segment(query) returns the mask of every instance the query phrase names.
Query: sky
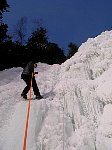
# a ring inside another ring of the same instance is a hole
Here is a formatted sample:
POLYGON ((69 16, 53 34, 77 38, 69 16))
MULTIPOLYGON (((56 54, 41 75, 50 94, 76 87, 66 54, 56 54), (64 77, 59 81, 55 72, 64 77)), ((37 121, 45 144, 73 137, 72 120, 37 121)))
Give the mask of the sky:
POLYGON ((15 0, 7 0, 7 1, 10 6, 10 12, 4 14, 4 22, 8 23, 9 29, 11 34, 14 28, 14 27, 20 19, 20 18, 25 16, 28 20, 27 27, 27 35, 29 38, 31 31, 35 28, 35 24, 33 23, 35 19, 40 21, 46 28, 48 32, 48 40, 51 42, 57 43, 60 47, 66 51, 67 51, 67 47, 70 42, 76 43, 79 46, 83 43, 89 38, 94 37, 102 32, 106 30, 110 30, 112 28, 112 24, 111 20, 112 12, 111 5, 112 7, 112 1, 110 0, 37 0, 21 0, 23 1, 18 0, 14 1, 15 0))
MULTIPOLYGON (((107 31, 109 32, 104 32, 98 36, 94 38, 90 39, 85 43, 81 45, 77 53, 72 57, 60 65, 58 64, 50 65, 42 63, 38 63, 34 71, 38 71, 38 75, 35 76, 37 84, 42 95, 44 99, 38 100, 34 99, 34 94, 32 89, 32 94, 30 102, 30 111, 29 115, 26 145, 27 150, 86 150, 112 150, 112 39, 112 31, 107 31)), ((19 150, 23 149, 23 143, 26 120, 28 105, 28 101, 21 98, 21 93, 26 84, 23 81, 20 77, 22 70, 21 67, 6 69, 0 72, 0 150, 19 150)), ((29 96, 29 93, 26 95, 29 96)))

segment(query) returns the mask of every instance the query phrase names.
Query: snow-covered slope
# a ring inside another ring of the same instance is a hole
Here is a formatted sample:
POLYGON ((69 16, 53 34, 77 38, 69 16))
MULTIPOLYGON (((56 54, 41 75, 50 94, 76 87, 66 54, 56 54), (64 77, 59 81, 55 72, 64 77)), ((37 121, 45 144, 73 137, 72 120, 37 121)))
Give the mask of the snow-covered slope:
MULTIPOLYGON (((31 107, 27 143, 27 150, 112 150, 112 103, 112 75, 112 31, 107 31, 102 33, 97 37, 88 39, 87 42, 83 43, 80 47, 77 53, 71 58, 61 65, 50 65, 39 63, 37 69, 39 73, 36 78, 40 91, 44 97, 44 99, 40 100, 31 101, 31 107)), ((20 95, 25 85, 23 81, 20 78, 20 74, 23 68, 14 68, 0 72, 0 117, 0 150, 18 150, 22 149, 23 140, 25 123, 27 110, 27 102, 21 99, 20 95)))

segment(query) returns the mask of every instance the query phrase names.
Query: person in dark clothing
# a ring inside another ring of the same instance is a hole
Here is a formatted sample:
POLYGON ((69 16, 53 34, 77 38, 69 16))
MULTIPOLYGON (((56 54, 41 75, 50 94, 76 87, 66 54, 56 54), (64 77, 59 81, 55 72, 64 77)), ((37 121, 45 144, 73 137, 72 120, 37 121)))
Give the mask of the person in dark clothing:
POLYGON ((35 96, 36 94, 36 99, 40 99, 43 98, 40 94, 37 84, 35 78, 35 74, 38 74, 38 72, 34 72, 34 68, 38 67, 37 66, 37 64, 32 61, 30 61, 23 70, 22 74, 21 75, 21 80, 22 78, 25 82, 27 86, 26 86, 22 92, 21 96, 25 99, 27 99, 27 93, 29 92, 31 84, 31 78, 32 80, 32 85, 34 93, 35 96))

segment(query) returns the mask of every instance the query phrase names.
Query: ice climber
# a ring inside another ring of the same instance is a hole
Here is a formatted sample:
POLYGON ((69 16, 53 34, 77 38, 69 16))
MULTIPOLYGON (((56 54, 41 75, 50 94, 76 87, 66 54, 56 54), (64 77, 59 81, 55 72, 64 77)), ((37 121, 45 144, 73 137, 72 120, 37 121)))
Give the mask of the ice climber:
POLYGON ((21 74, 21 79, 23 79, 25 81, 26 85, 26 86, 23 90, 21 96, 25 99, 27 99, 27 93, 29 92, 31 84, 31 79, 32 81, 32 85, 34 94, 36 97, 34 98, 39 99, 43 98, 40 94, 36 81, 35 76, 35 74, 38 74, 38 72, 34 72, 34 68, 38 67, 37 66, 37 64, 32 61, 30 61, 23 70, 21 74))

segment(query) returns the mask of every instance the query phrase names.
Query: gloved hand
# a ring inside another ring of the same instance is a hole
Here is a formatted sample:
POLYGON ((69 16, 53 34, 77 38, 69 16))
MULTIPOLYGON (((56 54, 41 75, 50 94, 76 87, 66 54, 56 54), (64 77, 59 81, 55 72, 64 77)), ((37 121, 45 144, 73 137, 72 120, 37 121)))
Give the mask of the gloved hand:
POLYGON ((38 72, 34 72, 34 76, 36 74, 38 74, 38 72))

